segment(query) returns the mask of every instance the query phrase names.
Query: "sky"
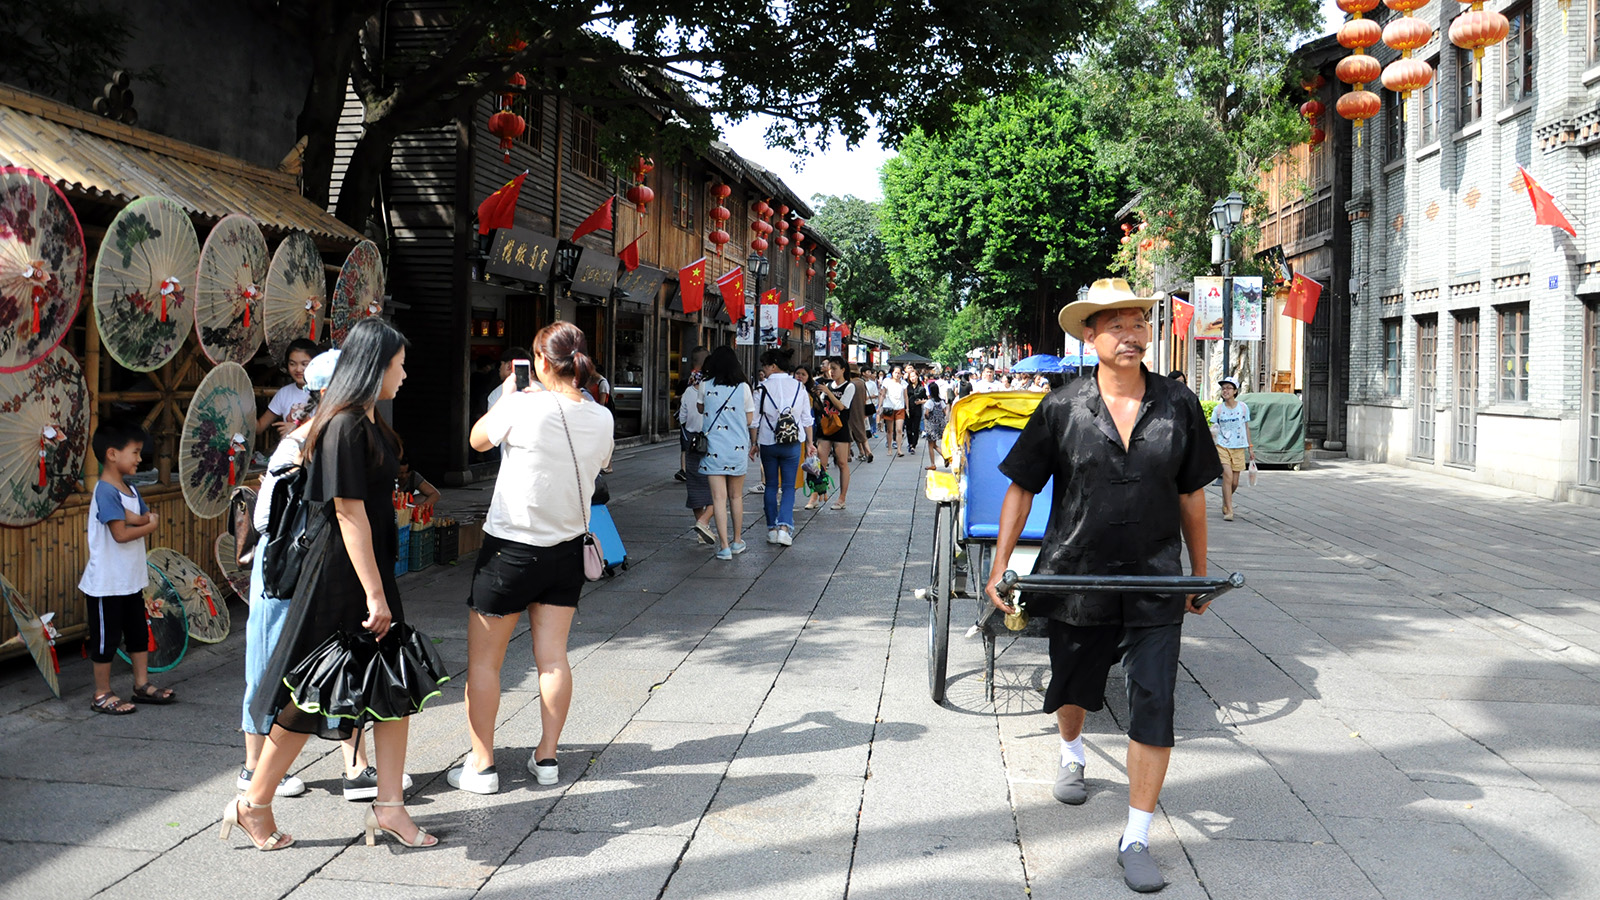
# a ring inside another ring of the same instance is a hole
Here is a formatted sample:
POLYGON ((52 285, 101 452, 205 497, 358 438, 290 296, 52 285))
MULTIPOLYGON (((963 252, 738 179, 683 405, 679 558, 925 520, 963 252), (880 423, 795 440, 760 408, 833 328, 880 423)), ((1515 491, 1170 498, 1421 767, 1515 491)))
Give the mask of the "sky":
MULTIPOLYGON (((878 172, 883 162, 894 154, 878 144, 876 130, 856 148, 846 148, 842 140, 836 138, 832 146, 809 157, 800 157, 786 150, 767 148, 764 137, 767 122, 760 118, 750 118, 736 125, 723 123, 724 140, 742 156, 757 162, 773 171, 807 201, 816 193, 839 195, 853 194, 866 200, 880 200, 882 195, 878 172)), ((1335 0, 1322 0, 1325 34, 1335 30, 1344 17, 1335 0)))

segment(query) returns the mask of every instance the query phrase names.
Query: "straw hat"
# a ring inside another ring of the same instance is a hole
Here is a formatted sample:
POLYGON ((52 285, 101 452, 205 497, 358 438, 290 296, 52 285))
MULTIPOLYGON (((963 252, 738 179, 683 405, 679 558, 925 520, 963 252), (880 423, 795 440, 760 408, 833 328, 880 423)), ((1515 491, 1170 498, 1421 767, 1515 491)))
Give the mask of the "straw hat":
POLYGON ((1068 304, 1059 313, 1058 321, 1065 333, 1074 339, 1082 337, 1088 319, 1098 312, 1109 310, 1138 309, 1147 312, 1155 305, 1156 297, 1138 297, 1124 278, 1101 278, 1092 284, 1083 298, 1068 304))

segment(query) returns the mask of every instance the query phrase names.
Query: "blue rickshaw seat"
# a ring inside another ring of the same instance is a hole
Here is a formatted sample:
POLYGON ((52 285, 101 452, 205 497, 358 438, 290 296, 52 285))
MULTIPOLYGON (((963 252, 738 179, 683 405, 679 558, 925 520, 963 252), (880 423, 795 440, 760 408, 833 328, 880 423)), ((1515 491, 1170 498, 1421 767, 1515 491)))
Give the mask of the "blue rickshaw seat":
MULTIPOLYGON (((961 528, 963 539, 996 540, 1003 499, 1012 482, 998 468, 1020 435, 1020 429, 997 425, 971 433, 963 473, 965 481, 961 528)), ((1053 477, 1039 494, 1043 501, 1035 500, 1019 540, 1039 542, 1043 540, 1049 519, 1053 489, 1053 477)))

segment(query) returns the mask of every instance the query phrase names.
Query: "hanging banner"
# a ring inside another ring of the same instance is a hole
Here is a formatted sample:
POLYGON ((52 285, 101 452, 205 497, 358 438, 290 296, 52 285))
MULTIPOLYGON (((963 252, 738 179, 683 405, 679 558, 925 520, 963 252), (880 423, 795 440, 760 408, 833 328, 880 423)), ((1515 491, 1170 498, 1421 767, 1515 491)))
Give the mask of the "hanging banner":
POLYGON ((757 309, 755 305, 747 304, 742 315, 737 323, 736 338, 736 346, 752 346, 756 343, 757 331, 757 309))
POLYGON ((813 355, 819 357, 827 355, 827 334, 823 331, 815 331, 813 338, 813 355))
POLYGON ((1223 294, 1224 278, 1215 276, 1201 276, 1194 279, 1193 297, 1195 310, 1194 337, 1200 340, 1217 340, 1223 338, 1223 294))
POLYGON ((844 335, 839 330, 830 330, 829 334, 828 355, 833 356, 843 356, 843 347, 844 335))
POLYGON ((759 324, 759 342, 764 345, 772 345, 781 342, 779 323, 780 306, 775 303, 764 302, 760 305, 759 324))
POLYGON ((1259 276, 1238 276, 1233 278, 1231 339, 1235 341, 1258 341, 1262 339, 1262 310, 1263 278, 1259 276))

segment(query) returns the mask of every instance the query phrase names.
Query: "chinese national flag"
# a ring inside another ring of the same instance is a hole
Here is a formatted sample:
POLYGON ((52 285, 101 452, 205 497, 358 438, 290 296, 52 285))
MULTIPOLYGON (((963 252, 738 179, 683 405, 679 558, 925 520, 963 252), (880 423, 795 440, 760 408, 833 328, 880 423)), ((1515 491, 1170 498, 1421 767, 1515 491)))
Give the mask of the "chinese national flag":
POLYGON ((598 230, 610 230, 613 226, 613 209, 615 197, 613 196, 606 199, 603 204, 587 217, 572 234, 571 241, 575 242, 585 235, 598 230))
POLYGON ((1575 228, 1558 207, 1552 195, 1541 187, 1526 170, 1519 166, 1519 170, 1527 188, 1533 208, 1536 224, 1556 227, 1576 237, 1575 228))
POLYGON ((745 307, 743 267, 736 267, 721 277, 717 279, 717 284, 729 313, 730 319, 736 322, 743 318, 745 307))
POLYGON ((1292 280, 1288 297, 1284 309, 1284 315, 1309 324, 1314 320, 1317 303, 1323 288, 1320 283, 1300 273, 1295 273, 1292 280))
POLYGON ((806 308, 800 316, 798 321, 803 324, 807 324, 817 321, 813 311, 809 308, 806 308))
POLYGON ((1194 315, 1194 305, 1173 297, 1173 334, 1178 337, 1187 337, 1194 315))
POLYGON ((641 235, 623 249, 619 255, 620 260, 627 271, 634 271, 641 265, 638 243, 646 233, 641 235))
POLYGON ((478 235, 487 235, 492 230, 513 227, 516 208, 523 183, 529 173, 525 171, 493 193, 478 206, 478 235))
POLYGON ((703 257, 679 270, 680 291, 684 313, 698 312, 702 308, 704 296, 706 259, 703 257))

